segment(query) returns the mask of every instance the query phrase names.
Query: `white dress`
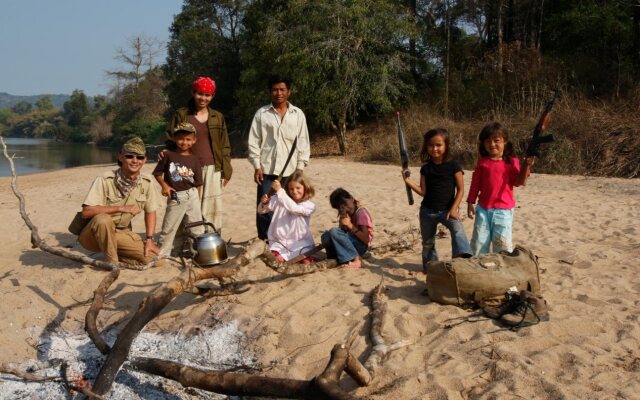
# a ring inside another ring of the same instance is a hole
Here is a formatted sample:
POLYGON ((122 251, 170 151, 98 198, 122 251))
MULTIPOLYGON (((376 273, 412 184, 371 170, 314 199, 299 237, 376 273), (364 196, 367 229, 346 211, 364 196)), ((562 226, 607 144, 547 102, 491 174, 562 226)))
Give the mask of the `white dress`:
POLYGON ((287 195, 286 190, 282 188, 272 197, 267 205, 260 204, 258 207, 258 213, 264 213, 273 212, 272 220, 268 230, 268 237, 270 250, 278 252, 286 261, 299 255, 305 251, 312 249, 315 245, 312 234, 310 230, 310 217, 316 208, 315 204, 309 200, 297 203, 287 195))

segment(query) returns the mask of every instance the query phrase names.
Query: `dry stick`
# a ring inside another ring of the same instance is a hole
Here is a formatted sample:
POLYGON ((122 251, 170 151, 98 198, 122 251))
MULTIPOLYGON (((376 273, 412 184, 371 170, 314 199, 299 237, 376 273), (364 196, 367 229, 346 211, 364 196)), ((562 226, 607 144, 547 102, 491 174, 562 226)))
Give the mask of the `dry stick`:
POLYGON ((153 292, 143 300, 138 309, 119 335, 113 347, 109 353, 95 381, 94 391, 101 396, 109 391, 118 371, 128 356, 132 342, 146 324, 158 315, 174 298, 185 290, 193 286, 193 283, 199 280, 213 278, 222 278, 235 274, 239 268, 247 264, 265 252, 267 245, 258 239, 245 248, 244 252, 224 265, 191 271, 187 270, 153 292))
POLYGON ((391 351, 410 344, 410 341, 401 341, 388 346, 385 342, 382 332, 384 326, 387 306, 384 300, 384 292, 385 288, 381 283, 371 292, 372 300, 372 318, 370 335, 373 347, 372 351, 363 366, 370 372, 370 379, 369 384, 375 377, 375 373, 377 369, 391 351))
POLYGON ((81 393, 88 397, 91 400, 104 400, 104 398, 96 394, 89 389, 85 387, 72 384, 69 381, 67 373, 67 365, 66 361, 63 361, 60 366, 60 374, 64 384, 69 392, 74 391, 81 393))
POLYGON ((55 381, 62 379, 58 376, 42 376, 29 373, 21 371, 6 364, 0 362, 0 373, 8 374, 13 375, 22 379, 29 381, 36 382, 55 381))
POLYGON ((98 268, 110 271, 119 267, 116 264, 97 260, 87 256, 73 253, 61 248, 49 246, 44 240, 40 238, 37 227, 32 222, 26 212, 25 207, 25 201, 24 197, 19 191, 17 187, 17 176, 13 160, 13 156, 8 155, 6 144, 0 135, 0 142, 2 143, 4 156, 9 161, 12 174, 12 178, 11 185, 13 192, 19 201, 19 210, 22 218, 31 232, 31 241, 33 248, 37 247, 46 252, 85 264, 89 264, 98 268))
POLYGON ((87 256, 73 253, 61 248, 49 246, 39 235, 37 227, 33 224, 26 212, 26 203, 24 197, 17 187, 17 175, 13 160, 13 156, 8 156, 7 147, 2 137, 0 135, 0 142, 2 143, 4 156, 9 162, 12 173, 12 178, 11 185, 13 192, 19 201, 19 208, 21 216, 23 220, 31 232, 31 241, 33 248, 37 247, 46 252, 85 264, 88 264, 101 269, 110 271, 109 275, 105 277, 94 294, 93 302, 87 314, 85 324, 85 328, 90 338, 99 350, 104 354, 110 350, 104 341, 98 331, 96 321, 98 313, 102 306, 105 294, 109 287, 117 278, 119 274, 119 268, 116 263, 100 261, 87 256))
POLYGON ((323 398, 313 394, 318 391, 314 386, 312 380, 301 380, 263 377, 244 373, 221 371, 210 371, 184 365, 174 362, 150 358, 138 357, 130 361, 131 365, 138 370, 177 381, 186 387, 193 387, 212 392, 230 395, 243 396, 277 397, 282 398, 323 398))
POLYGON ((101 353, 105 355, 108 354, 111 349, 103 339, 98 330, 97 325, 97 320, 98 314, 102 308, 104 302, 104 298, 108 289, 118 277, 120 272, 119 269, 113 269, 101 282, 98 287, 94 292, 94 297, 92 303, 85 316, 85 330, 92 341, 101 353))
POLYGON ((305 264, 289 264, 278 261, 277 258, 268 250, 259 256, 265 264, 271 269, 278 273, 285 275, 304 275, 338 267, 337 259, 327 259, 313 263, 305 264))

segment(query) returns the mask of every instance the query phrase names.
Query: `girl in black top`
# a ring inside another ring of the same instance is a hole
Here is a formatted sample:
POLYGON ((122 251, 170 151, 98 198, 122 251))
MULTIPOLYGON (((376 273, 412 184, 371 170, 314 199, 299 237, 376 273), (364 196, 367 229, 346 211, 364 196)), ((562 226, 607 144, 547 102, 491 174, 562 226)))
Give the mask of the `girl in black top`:
POLYGON ((424 140, 420 155, 423 165, 420 171, 421 178, 419 186, 406 175, 405 181, 415 192, 423 197, 420 210, 420 221, 422 240, 422 251, 423 271, 427 272, 429 262, 438 260, 435 244, 436 229, 439 222, 451 231, 452 251, 452 257, 471 257, 471 249, 462 224, 459 209, 464 193, 463 171, 457 162, 449 160, 449 133, 444 129, 438 128, 430 130, 423 135, 424 140))

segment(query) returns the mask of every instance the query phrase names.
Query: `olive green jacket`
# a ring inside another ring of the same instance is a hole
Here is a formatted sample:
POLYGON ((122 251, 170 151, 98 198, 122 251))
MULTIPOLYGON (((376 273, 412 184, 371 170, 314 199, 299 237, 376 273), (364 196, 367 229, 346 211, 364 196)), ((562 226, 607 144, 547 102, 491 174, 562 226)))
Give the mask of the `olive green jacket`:
MULTIPOLYGON (((212 149, 216 171, 222 171, 222 178, 228 180, 231 178, 233 170, 231 164, 231 147, 226 125, 223 114, 208 107, 209 118, 207 123, 211 140, 212 149)), ((172 139, 172 132, 177 125, 182 122, 188 122, 189 108, 184 106, 176 111, 167 128, 166 134, 168 139, 172 139)))

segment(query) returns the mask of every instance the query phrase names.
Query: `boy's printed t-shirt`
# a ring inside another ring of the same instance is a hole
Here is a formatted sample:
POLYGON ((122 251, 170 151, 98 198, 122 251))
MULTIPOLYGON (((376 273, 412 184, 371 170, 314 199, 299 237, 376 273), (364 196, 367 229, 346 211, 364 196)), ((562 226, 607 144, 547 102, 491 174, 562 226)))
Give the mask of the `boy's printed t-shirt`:
POLYGON ((183 191, 203 184, 202 177, 202 167, 200 162, 197 157, 191 154, 187 155, 182 155, 176 152, 168 151, 163 159, 159 161, 153 172, 153 176, 162 175, 166 183, 171 187, 177 191, 183 191))

